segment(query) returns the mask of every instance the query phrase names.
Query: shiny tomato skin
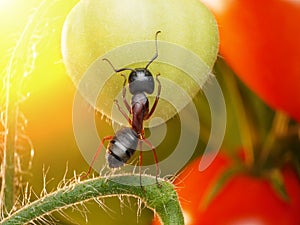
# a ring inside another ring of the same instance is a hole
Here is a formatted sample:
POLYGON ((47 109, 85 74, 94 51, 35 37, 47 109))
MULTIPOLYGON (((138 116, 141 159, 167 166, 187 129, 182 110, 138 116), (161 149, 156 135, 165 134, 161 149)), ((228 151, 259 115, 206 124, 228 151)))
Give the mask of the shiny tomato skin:
MULTIPOLYGON (((227 170, 232 168, 233 163, 229 158, 223 155, 219 155, 213 162, 208 169, 202 172, 198 172, 199 158, 186 167, 176 180, 177 192, 184 212, 186 225, 293 225, 300 224, 300 181, 294 170, 290 167, 286 167, 282 169, 285 187, 290 199, 288 203, 284 200, 276 193, 267 179, 251 176, 244 173, 239 173, 235 175, 228 180, 206 208, 203 205, 203 200, 212 189, 222 173, 227 170)), ((160 224, 156 218, 153 225, 160 224)))
POLYGON ((201 0, 212 10, 216 17, 218 23, 220 35, 220 51, 223 57, 241 79, 257 94, 267 103, 273 108, 284 111, 300 122, 300 40, 300 31, 299 27, 300 17, 300 5, 299 1, 287 0, 265 0, 260 2, 251 0, 201 0))

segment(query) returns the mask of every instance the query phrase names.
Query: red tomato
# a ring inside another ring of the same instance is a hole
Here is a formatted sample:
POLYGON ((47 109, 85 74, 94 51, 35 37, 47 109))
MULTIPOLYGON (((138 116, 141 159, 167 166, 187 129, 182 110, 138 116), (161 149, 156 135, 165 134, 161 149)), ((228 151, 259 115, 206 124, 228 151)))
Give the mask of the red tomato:
MULTIPOLYGON (((203 207, 203 202, 206 196, 212 189, 222 173, 228 169, 232 168, 232 162, 229 158, 219 154, 207 170, 200 172, 198 170, 200 159, 198 159, 189 165, 179 176, 176 180, 177 191, 184 213, 186 225, 293 225, 300 224, 300 181, 296 173, 289 167, 282 169, 285 187, 290 198, 289 202, 284 201, 274 190, 267 179, 254 177, 241 173, 234 175, 228 180, 209 204, 207 208, 203 207)), ((160 224, 156 218, 153 225, 160 224)))
POLYGON ((227 62, 244 82, 269 105, 276 109, 283 110, 300 122, 300 31, 299 27, 300 19, 300 3, 296 0, 265 0, 260 2, 251 0, 201 0, 212 10, 215 15, 219 25, 220 39, 220 51, 222 55, 227 62))

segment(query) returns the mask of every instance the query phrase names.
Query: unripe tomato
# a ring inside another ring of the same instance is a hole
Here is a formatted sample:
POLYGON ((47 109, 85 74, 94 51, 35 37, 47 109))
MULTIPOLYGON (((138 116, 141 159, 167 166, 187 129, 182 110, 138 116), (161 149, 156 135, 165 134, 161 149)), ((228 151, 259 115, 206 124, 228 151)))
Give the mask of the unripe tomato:
POLYGON ((285 0, 267 0, 263 1, 243 0, 201 0, 212 10, 216 17, 219 26, 220 36, 220 50, 222 55, 240 78, 257 94, 272 107, 284 111, 300 122, 300 65, 299 61, 300 57, 300 29, 298 29, 300 20, 300 6, 299 1, 285 0))
MULTIPOLYGON (((162 0, 81 0, 70 13, 65 23, 63 31, 62 46, 63 59, 69 74, 76 85, 82 77, 96 60, 102 58, 107 53, 118 47, 137 42, 153 40, 157 31, 162 31, 158 38, 159 41, 164 41, 178 45, 197 55, 202 62, 203 66, 211 70, 217 57, 218 49, 218 32, 215 20, 212 14, 202 3, 197 0, 162 0)), ((85 99, 91 103, 91 94, 96 91, 100 91, 95 108, 110 118, 111 106, 116 95, 122 89, 123 79, 119 76, 111 76, 105 83, 103 90, 95 90, 93 81, 84 91, 79 90, 85 99)), ((159 63, 159 56, 157 61, 151 65, 151 70, 154 76, 159 73, 161 78, 166 78, 171 80, 176 84, 183 88, 192 97, 198 92, 200 88, 198 84, 189 79, 182 70, 175 67, 179 65, 168 65, 165 63, 159 63)), ((160 102, 161 107, 157 108, 155 114, 163 115, 165 119, 172 117, 176 112, 172 106, 164 101, 160 102)), ((130 59, 134 62, 135 55, 144 53, 138 52, 132 52, 129 48, 125 55, 118 55, 112 63, 118 68, 120 63, 126 59, 130 59)), ((169 54, 173 57, 172 49, 168 49, 169 53, 164 52, 163 48, 158 47, 159 54, 169 54)), ((99 76, 99 80, 103 79, 103 74, 95 69, 95 76, 99 76)), ((155 46, 153 42, 153 46, 147 60, 151 58, 155 51, 155 46)), ((179 61, 183 65, 188 65, 189 57, 179 61)), ((166 93, 175 97, 180 97, 173 94, 177 92, 173 89, 172 93, 166 93)), ((135 68, 137 65, 126 65, 126 67, 135 68)), ((182 107, 189 103, 181 101, 182 107)), ((112 68, 108 68, 108 73, 113 73, 112 68)), ((146 62, 142 64, 138 64, 139 67, 145 66, 146 62)), ((162 90, 162 94, 165 94, 166 88, 162 90)))

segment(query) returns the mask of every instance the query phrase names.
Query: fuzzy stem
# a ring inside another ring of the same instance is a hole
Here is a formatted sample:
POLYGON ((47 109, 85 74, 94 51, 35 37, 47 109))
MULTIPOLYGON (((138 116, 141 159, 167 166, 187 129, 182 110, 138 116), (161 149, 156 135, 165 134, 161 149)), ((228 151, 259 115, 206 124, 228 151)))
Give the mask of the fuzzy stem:
POLYGON ((29 48, 31 40, 35 30, 44 14, 48 11, 49 7, 54 4, 54 1, 48 0, 43 0, 40 4, 35 13, 31 16, 21 34, 12 52, 7 70, 5 81, 6 97, 5 101, 4 126, 5 131, 4 140, 3 158, 1 171, 3 179, 2 180, 0 196, 1 201, 0 202, 1 207, 7 214, 11 211, 15 202, 15 164, 16 144, 17 136, 18 114, 19 108, 18 104, 19 98, 19 90, 22 84, 22 78, 25 71, 21 70, 18 66, 23 64, 28 56, 24 55, 24 49, 29 48))
POLYGON ((101 198, 115 196, 131 196, 139 198, 145 203, 147 207, 155 211, 165 225, 184 225, 183 216, 179 202, 173 185, 168 182, 159 179, 161 186, 158 186, 155 182, 155 177, 147 176, 142 176, 144 188, 139 187, 139 176, 133 175, 118 175, 120 176, 101 177, 88 180, 81 182, 76 182, 75 184, 65 187, 47 195, 42 198, 35 201, 19 210, 3 220, 1 224, 6 225, 10 224, 17 225, 26 223, 57 210, 60 210, 79 203, 96 198, 101 198), (133 184, 129 186, 124 184, 124 182, 133 184))
POLYGON ((3 159, 2 166, 3 164, 3 169, 2 173, 3 177, 1 189, 1 199, 3 200, 5 209, 8 213, 11 210, 14 204, 15 197, 14 196, 15 191, 14 190, 15 184, 14 186, 15 169, 14 162, 16 143, 16 136, 17 122, 18 108, 13 100, 15 97, 15 93, 13 88, 7 87, 6 99, 5 122, 5 129, 3 159))

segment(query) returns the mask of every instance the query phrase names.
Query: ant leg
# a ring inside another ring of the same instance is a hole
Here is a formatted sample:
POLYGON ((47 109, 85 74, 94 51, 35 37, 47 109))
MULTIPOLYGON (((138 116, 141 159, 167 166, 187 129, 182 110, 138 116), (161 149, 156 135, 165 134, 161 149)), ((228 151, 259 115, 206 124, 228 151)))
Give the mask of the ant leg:
POLYGON ((145 116, 144 120, 146 120, 150 118, 154 112, 158 103, 160 97, 161 89, 161 84, 158 78, 159 75, 160 77, 160 74, 157 74, 156 76, 156 80, 158 84, 158 90, 155 101, 150 111, 147 115, 148 116, 145 116))
POLYGON ((80 176, 80 178, 84 179, 85 178, 89 176, 91 172, 93 166, 103 146, 105 141, 110 140, 114 137, 112 136, 107 136, 103 138, 100 145, 99 146, 94 156, 90 166, 89 169, 85 175, 80 176))
POLYGON ((118 108, 118 109, 122 114, 131 126, 132 122, 130 118, 129 117, 125 112, 120 106, 117 100, 115 99, 114 101, 118 108))
POLYGON ((158 181, 159 168, 158 165, 158 160, 155 148, 151 143, 152 142, 148 141, 145 137, 143 140, 151 149, 153 153, 156 166, 156 182, 159 187, 160 185, 158 181))
POLYGON ((140 181, 140 185, 143 190, 142 179, 142 175, 141 177, 142 169, 142 142, 140 139, 139 144, 140 148, 139 159, 139 167, 140 181))
POLYGON ((122 98, 125 105, 130 114, 131 114, 131 108, 127 100, 126 99, 126 83, 127 79, 125 75, 123 74, 120 75, 124 77, 124 80, 122 92, 122 98))

